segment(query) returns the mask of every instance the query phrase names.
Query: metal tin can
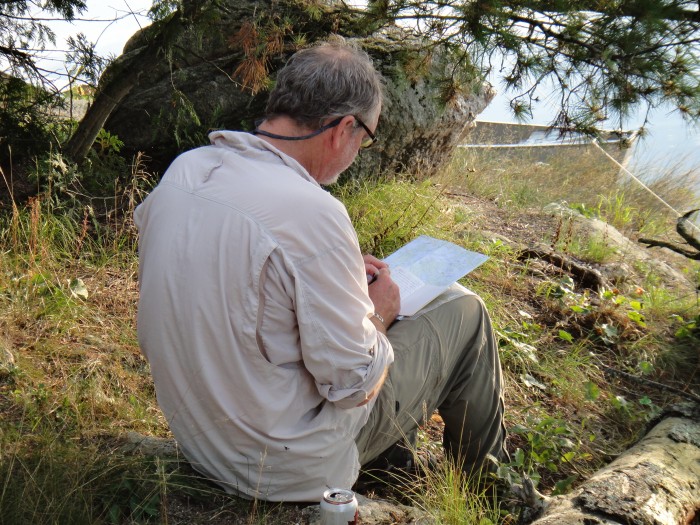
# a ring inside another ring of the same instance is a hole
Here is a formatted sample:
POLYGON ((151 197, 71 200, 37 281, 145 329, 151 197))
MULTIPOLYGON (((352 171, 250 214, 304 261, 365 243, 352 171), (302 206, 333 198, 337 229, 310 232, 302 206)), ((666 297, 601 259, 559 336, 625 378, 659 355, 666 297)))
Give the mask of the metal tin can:
POLYGON ((325 491, 322 499, 320 503, 321 525, 356 525, 359 523, 358 518, 358 503, 353 491, 342 489, 334 488, 325 491))

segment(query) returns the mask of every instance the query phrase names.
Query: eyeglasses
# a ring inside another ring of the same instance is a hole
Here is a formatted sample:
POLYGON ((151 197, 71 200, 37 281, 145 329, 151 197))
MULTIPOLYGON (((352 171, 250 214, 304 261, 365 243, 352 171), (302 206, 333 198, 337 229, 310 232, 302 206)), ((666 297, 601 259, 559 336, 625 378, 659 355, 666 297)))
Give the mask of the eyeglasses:
POLYGON ((365 124, 358 116, 352 115, 355 119, 364 129, 368 136, 361 142, 360 146, 362 149, 366 149, 370 147, 377 141, 377 137, 375 135, 365 124))
MULTIPOLYGON (((285 140, 296 141, 310 139, 322 133, 327 130, 339 125, 343 118, 342 116, 321 127, 309 134, 301 136, 285 136, 271 133, 257 128, 249 133, 253 134, 261 135, 280 140, 285 140)), ((364 129, 367 134, 367 136, 360 144, 361 149, 366 149, 373 145, 377 140, 377 138, 359 117, 352 115, 355 119, 364 129)), ((256 126, 260 124, 257 121, 256 126)))

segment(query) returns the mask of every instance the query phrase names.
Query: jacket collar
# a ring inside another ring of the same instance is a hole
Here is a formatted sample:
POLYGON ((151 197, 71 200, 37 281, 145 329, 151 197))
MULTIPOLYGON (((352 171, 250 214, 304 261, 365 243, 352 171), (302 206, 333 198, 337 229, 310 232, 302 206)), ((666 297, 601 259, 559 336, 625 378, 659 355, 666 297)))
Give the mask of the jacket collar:
POLYGON ((260 160, 265 160, 269 162, 276 157, 285 165, 297 173, 303 178, 316 185, 320 186, 316 180, 312 178, 305 168, 293 158, 281 151, 265 140, 259 137, 246 132, 241 132, 225 130, 212 131, 208 136, 213 146, 227 148, 235 150, 249 158, 260 160))

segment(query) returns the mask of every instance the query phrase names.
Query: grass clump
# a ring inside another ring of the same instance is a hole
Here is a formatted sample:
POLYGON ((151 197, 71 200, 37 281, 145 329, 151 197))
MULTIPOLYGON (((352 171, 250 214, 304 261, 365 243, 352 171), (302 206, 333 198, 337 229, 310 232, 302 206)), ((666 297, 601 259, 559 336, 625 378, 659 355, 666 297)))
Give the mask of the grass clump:
MULTIPOLYGON (((277 505, 257 505, 228 495, 198 474, 186 463, 176 458, 164 458, 125 453, 124 444, 110 438, 93 440, 89 443, 57 440, 55 435, 44 434, 36 437, 33 448, 21 446, 5 451, 0 462, 0 478, 3 482, 3 488, 0 492, 0 505, 3 509, 0 524, 47 524, 64 523, 74 525, 130 523, 143 523, 222 524, 234 522, 241 516, 249 516, 243 523, 290 523, 290 514, 282 514, 277 505)), ((21 443, 26 445, 26 436, 21 443)))
POLYGON ((398 179, 374 182, 362 181, 351 181, 334 189, 336 195, 345 205, 357 232, 360 245, 364 253, 370 253, 382 259, 415 237, 422 234, 444 237, 452 228, 455 222, 443 193, 430 181, 415 183, 398 179))
POLYGON ((461 525, 465 524, 486 525, 495 525, 502 522, 503 517, 499 508, 497 496, 493 492, 492 487, 480 488, 482 484, 477 480, 469 476, 451 461, 443 459, 432 468, 424 467, 417 479, 407 485, 407 498, 412 505, 424 511, 437 523, 448 525, 461 525))
POLYGON ((34 452, 19 451, 4 457, 0 467, 0 475, 4 481, 0 501, 3 511, 1 521, 8 524, 32 523, 36 524, 65 523, 77 524, 135 522, 142 522, 158 514, 161 492, 155 466, 143 461, 118 460, 103 451, 90 450, 85 447, 77 448, 69 444, 51 442, 38 445, 34 452))

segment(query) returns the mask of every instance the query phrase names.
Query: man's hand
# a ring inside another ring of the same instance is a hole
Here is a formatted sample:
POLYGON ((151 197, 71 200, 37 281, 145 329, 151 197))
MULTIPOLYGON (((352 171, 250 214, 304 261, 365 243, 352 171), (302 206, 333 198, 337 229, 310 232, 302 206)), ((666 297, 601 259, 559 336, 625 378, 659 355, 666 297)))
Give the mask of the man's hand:
POLYGON ((357 405, 362 406, 368 403, 371 399, 375 397, 381 389, 383 385, 388 374, 388 366, 384 371, 380 380, 376 386, 374 387, 372 391, 368 393, 364 401, 363 401, 357 405))
POLYGON ((366 273, 371 276, 370 271, 374 272, 374 278, 369 286, 369 297, 374 305, 374 311, 381 315, 384 320, 385 330, 393 323, 399 313, 399 308, 401 305, 401 297, 398 286, 391 278, 391 272, 387 264, 370 255, 364 255, 366 273))
POLYGON ((368 277, 368 283, 371 283, 376 278, 378 274, 380 269, 384 268, 388 268, 388 265, 384 262, 373 256, 366 253, 363 257, 365 265, 366 273, 368 277))

